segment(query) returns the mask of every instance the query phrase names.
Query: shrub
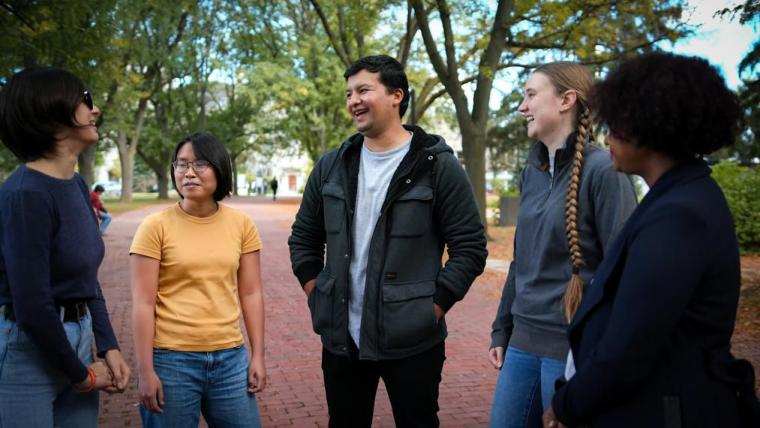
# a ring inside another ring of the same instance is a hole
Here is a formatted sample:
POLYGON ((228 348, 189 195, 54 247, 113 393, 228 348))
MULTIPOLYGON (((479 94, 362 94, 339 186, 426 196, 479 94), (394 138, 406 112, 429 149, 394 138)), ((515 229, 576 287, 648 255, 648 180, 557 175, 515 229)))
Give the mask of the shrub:
POLYGON ((734 220, 738 242, 743 253, 760 253, 760 169, 741 166, 729 161, 723 161, 713 167, 712 177, 717 181, 726 197, 734 220))

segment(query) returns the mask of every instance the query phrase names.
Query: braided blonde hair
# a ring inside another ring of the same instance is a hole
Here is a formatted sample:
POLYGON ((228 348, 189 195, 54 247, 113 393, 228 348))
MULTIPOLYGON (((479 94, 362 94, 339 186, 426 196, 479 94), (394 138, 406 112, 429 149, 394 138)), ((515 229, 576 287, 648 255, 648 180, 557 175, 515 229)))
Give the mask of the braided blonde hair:
POLYGON ((584 285, 579 271, 584 265, 581 249, 579 230, 577 219, 579 208, 579 193, 585 145, 588 141, 594 141, 589 102, 589 96, 593 83, 593 78, 589 71, 582 65, 570 62, 552 62, 539 67, 533 72, 540 72, 548 77, 559 94, 563 94, 567 91, 574 91, 576 95, 576 127, 577 135, 574 155, 571 168, 571 174, 567 189, 565 211, 565 218, 568 246, 572 268, 572 274, 563 299, 564 312, 568 322, 571 321, 582 299, 584 285))

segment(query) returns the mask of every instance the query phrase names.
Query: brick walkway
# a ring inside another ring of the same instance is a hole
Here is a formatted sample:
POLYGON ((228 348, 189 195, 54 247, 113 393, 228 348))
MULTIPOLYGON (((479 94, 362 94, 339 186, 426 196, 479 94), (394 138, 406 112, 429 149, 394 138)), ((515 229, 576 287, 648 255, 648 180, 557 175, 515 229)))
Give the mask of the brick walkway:
MULTIPOLYGON (((238 198, 227 203, 250 214, 256 223, 263 239, 262 264, 266 311, 266 360, 269 383, 265 391, 257 396, 259 403, 264 427, 327 427, 327 414, 320 364, 321 348, 319 339, 312 331, 305 297, 290 269, 287 240, 298 202, 294 200, 272 202, 266 199, 238 198)), ((490 326, 498 304, 494 291, 504 279, 503 274, 491 273, 480 277, 464 300, 456 305, 446 317, 450 335, 445 344, 447 356, 440 393, 440 419, 442 427, 481 427, 487 425, 496 373, 487 360, 490 326)), ((105 238, 106 255, 99 274, 115 330, 128 363, 135 369, 130 321, 131 313, 131 299, 129 287, 128 248, 135 230, 146 214, 159 210, 164 206, 156 206, 116 216, 105 238)), ((101 427, 139 426, 137 386, 134 380, 124 395, 102 395, 101 427)), ((373 427, 394 427, 389 403, 382 383, 378 393, 373 427)))

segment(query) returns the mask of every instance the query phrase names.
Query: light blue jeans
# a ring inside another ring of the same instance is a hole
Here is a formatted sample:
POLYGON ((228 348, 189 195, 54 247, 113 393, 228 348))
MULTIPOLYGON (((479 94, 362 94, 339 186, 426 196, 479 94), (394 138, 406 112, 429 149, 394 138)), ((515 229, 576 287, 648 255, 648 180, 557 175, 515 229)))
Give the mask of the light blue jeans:
POLYGON ((530 354, 510 346, 507 350, 503 366, 498 376, 494 396, 489 427, 494 428, 527 428, 542 427, 542 413, 550 406, 554 391, 555 380, 564 375, 565 361, 530 354))
POLYGON ((163 386, 164 398, 163 414, 152 413, 141 407, 140 412, 144 428, 176 428, 197 427, 201 412, 210 427, 234 428, 239 427, 262 427, 255 395, 247 392, 248 355, 245 346, 210 352, 184 352, 159 349, 153 349, 154 369, 163 386))
MULTIPOLYGON (((0 316, 0 428, 59 427, 84 428, 97 428, 99 399, 97 390, 83 395, 75 391, 69 379, 60 371, 51 367, 43 357, 41 352, 24 331, 19 328, 16 322, 8 321, 0 316)), ((89 314, 78 322, 67 322, 62 324, 71 345, 77 352, 80 360, 86 365, 93 363, 92 348, 93 336, 91 319, 89 314)))
POLYGON ((100 213, 101 222, 99 226, 101 234, 104 234, 106 230, 110 224, 112 220, 112 216, 106 212, 100 210, 99 215, 100 213))

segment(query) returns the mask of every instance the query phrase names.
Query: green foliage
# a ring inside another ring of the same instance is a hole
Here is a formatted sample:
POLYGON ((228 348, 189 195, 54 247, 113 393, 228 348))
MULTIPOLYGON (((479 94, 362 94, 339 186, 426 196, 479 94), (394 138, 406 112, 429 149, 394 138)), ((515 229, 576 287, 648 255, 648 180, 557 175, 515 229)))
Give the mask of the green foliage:
POLYGON ((511 173, 514 178, 508 185, 508 192, 517 192, 519 175, 530 150, 534 142, 527 135, 524 118, 519 113, 517 109, 522 99, 521 91, 515 90, 502 99, 502 104, 498 110, 492 111, 488 130, 486 134, 486 145, 489 157, 490 169, 495 172, 505 171, 511 173))
MULTIPOLYGON (((361 2, 341 0, 60 0, 6 1, 0 9, 0 47, 0 83, 22 67, 34 64, 51 64, 71 69, 88 83, 104 116, 100 149, 117 146, 126 183, 132 183, 133 157, 138 156, 141 179, 151 171, 160 180, 167 172, 167 157, 180 137, 198 130, 208 130, 218 136, 241 163, 253 151, 269 156, 282 147, 296 146, 314 161, 355 131, 345 108, 343 72, 347 64, 365 55, 383 53, 400 57, 416 92, 415 117, 425 126, 437 127, 444 122, 463 134, 465 161, 482 156, 487 145, 494 170, 518 172, 529 147, 520 116, 514 114, 520 90, 515 87, 500 111, 489 117, 490 86, 479 83, 505 77, 505 72, 532 68, 535 63, 556 58, 570 58, 601 66, 649 49, 660 40, 676 40, 690 31, 681 21, 683 0, 634 0, 616 3, 605 0, 530 0, 515 2, 507 23, 506 45, 493 63, 483 62, 499 2, 480 0, 423 2, 432 22, 449 13, 454 31, 448 46, 439 42, 438 51, 446 56, 446 67, 457 68, 446 87, 433 68, 408 2, 399 0, 368 0, 361 2), (454 102, 451 89, 457 87, 468 100, 454 102), (491 119, 493 128, 475 116, 491 119)), ((15 160, 0 149, 0 176, 15 165, 15 160)), ((482 187, 483 170, 468 167, 468 172, 482 177, 473 183, 482 187)), ((747 98, 748 110, 757 105, 756 98, 747 98)), ((437 30, 437 39, 446 37, 437 30)))
POLYGON ((508 183, 504 180, 495 178, 492 183, 494 193, 499 196, 503 196, 510 197, 519 196, 519 189, 517 185, 517 180, 512 180, 512 182, 508 183))
POLYGON ((0 44, 4 52, 0 57, 0 81, 7 79, 10 75, 22 68, 34 65, 50 65, 68 68, 83 79, 97 93, 102 87, 103 80, 99 68, 109 59, 108 46, 113 17, 111 13, 117 0, 75 0, 63 1, 41 0, 39 1, 17 1, 3 2, 3 6, 0 10, 0 44))
POLYGON ((4 145, 0 145, 0 183, 2 183, 15 169, 19 164, 16 158, 4 145))
POLYGON ((713 167, 712 175, 722 189, 732 213, 736 229, 737 238, 743 253, 760 253, 760 169, 741 166, 731 162, 725 161, 713 167))

